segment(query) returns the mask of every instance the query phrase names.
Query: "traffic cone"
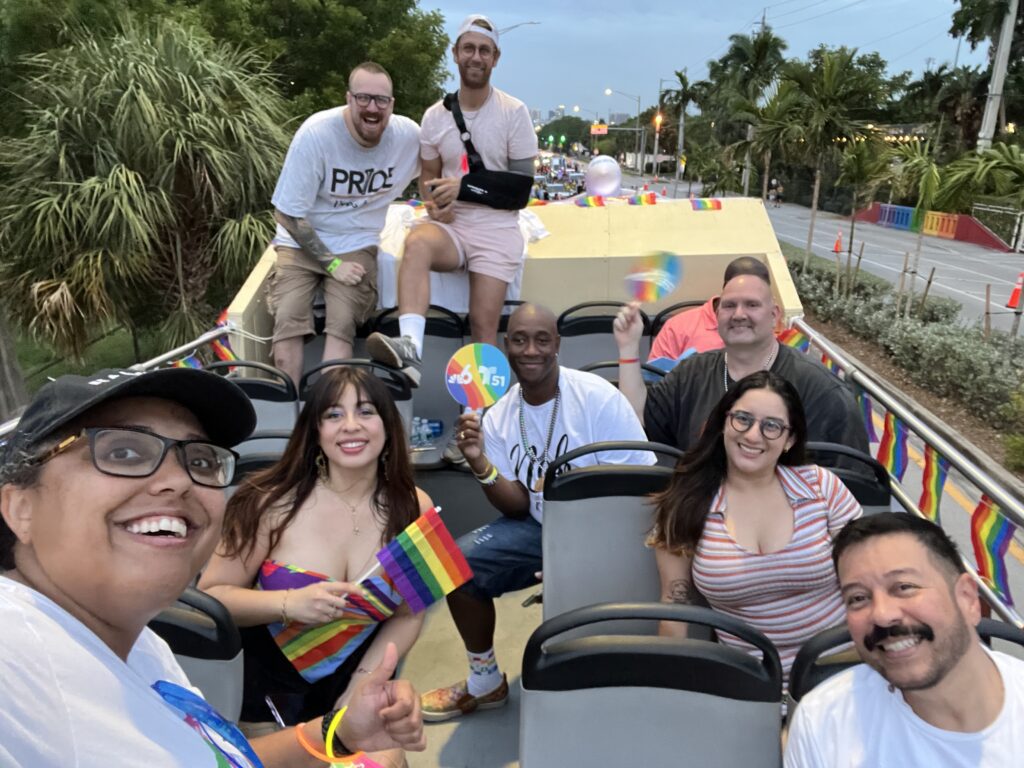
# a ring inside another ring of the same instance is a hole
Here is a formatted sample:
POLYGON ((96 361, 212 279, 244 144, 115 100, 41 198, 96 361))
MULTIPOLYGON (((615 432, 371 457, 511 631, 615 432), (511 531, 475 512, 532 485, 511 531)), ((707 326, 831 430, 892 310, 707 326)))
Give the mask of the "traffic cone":
POLYGON ((1007 309, 1016 309, 1018 306, 1020 301, 1022 289, 1024 286, 1024 272, 1018 274, 1018 278, 1016 284, 1006 305, 1007 309))
POLYGON ((834 253, 839 254, 842 252, 842 233, 839 229, 834 245, 833 250, 834 253))
POLYGON ((644 183, 643 186, 643 191, 647 191, 649 187, 649 185, 648 183, 644 183))
POLYGON ((667 197, 667 187, 663 187, 661 191, 661 196, 663 197, 667 197))

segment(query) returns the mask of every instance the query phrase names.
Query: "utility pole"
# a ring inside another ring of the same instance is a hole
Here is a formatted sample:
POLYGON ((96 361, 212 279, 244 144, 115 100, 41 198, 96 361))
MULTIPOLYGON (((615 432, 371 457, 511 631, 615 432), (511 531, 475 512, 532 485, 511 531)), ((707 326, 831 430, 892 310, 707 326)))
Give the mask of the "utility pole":
POLYGON ((1003 94, 1003 89, 1007 71, 1008 62, 1018 9, 1018 0, 1009 0, 1007 13, 1004 18, 999 37, 985 109, 977 143, 977 152, 982 153, 991 148, 1003 94))
MULTIPOLYGON (((687 104, 681 94, 680 101, 680 108, 678 138, 678 149, 676 161, 674 193, 675 197, 678 193, 678 186, 681 179, 682 167, 685 156, 685 146, 684 142, 685 134, 685 112, 687 104)), ((683 71, 684 78, 688 75, 685 67, 683 71)), ((684 84, 680 83, 681 88, 684 84)))

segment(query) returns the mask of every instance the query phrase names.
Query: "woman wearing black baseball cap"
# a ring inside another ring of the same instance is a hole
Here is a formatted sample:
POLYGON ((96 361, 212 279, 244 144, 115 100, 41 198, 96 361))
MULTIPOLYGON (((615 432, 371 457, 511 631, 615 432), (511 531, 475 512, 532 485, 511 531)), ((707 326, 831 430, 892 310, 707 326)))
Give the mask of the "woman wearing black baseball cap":
MULTIPOLYGON (((145 626, 176 599, 207 561, 220 536, 225 503, 224 488, 231 483, 236 455, 229 449, 250 434, 255 424, 254 410, 241 390, 217 375, 188 369, 166 369, 144 373, 110 370, 89 377, 65 376, 44 386, 23 415, 14 434, 0 449, 0 600, 0 765, 51 766, 283 766, 324 765, 312 753, 326 750, 319 721, 247 743, 240 733, 209 707, 190 684, 165 643, 145 626)), ((392 649, 358 692, 337 729, 334 747, 423 749, 418 699, 407 682, 388 682, 397 658, 392 649)))

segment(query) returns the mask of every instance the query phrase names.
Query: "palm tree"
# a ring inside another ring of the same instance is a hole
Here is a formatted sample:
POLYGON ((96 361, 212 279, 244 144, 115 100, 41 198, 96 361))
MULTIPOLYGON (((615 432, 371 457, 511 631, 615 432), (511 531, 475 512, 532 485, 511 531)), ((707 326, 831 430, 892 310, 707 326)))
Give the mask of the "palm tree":
POLYGON ((957 130, 957 154, 971 148, 975 145, 981 124, 990 76, 988 72, 982 72, 980 67, 972 67, 960 66, 950 72, 944 81, 938 95, 936 105, 941 117, 948 120, 957 130))
POLYGON ((809 229, 804 261, 805 268, 810 257, 820 192, 822 171, 827 156, 836 152, 842 141, 851 142, 866 134, 864 123, 850 118, 849 104, 863 104, 877 92, 877 84, 870 81, 854 64, 855 50, 841 49, 836 51, 824 51, 814 66, 796 63, 784 67, 783 76, 793 83, 800 96, 801 105, 788 114, 786 134, 789 139, 796 139, 806 162, 814 169, 814 178, 809 229))
POLYGON ((1020 146, 995 143, 992 148, 980 154, 968 153, 946 167, 936 202, 943 210, 966 211, 977 195, 986 194, 1004 198, 1008 204, 1018 208, 1024 208, 1024 152, 1020 146))
POLYGON ((919 222, 918 234, 910 274, 909 294, 906 306, 906 315, 908 318, 913 300, 915 282, 923 243, 924 229, 923 214, 933 206, 939 187, 940 170, 931 148, 931 143, 915 140, 896 148, 894 155, 904 187, 913 190, 916 198, 915 215, 919 222))
POLYGON ((889 155, 887 148, 873 136, 869 138, 862 138, 845 145, 841 161, 841 171, 836 183, 840 185, 852 185, 851 216, 848 249, 848 255, 852 255, 857 210, 861 201, 873 196, 888 169, 889 155))
POLYGON ((0 296, 18 325, 66 353, 79 354, 91 328, 123 322, 136 336, 141 329, 159 327, 170 344, 190 339, 209 324, 266 243, 272 229, 267 205, 288 139, 282 125, 286 111, 265 64, 250 53, 214 44, 199 31, 165 19, 145 29, 128 20, 110 39, 97 40, 81 32, 72 34, 69 47, 23 60, 33 75, 25 95, 31 106, 24 136, 0 141, 0 168, 9 182, 0 188, 0 296))
POLYGON ((798 135, 788 136, 788 126, 793 124, 792 114, 801 104, 800 96, 791 82, 781 82, 775 87, 770 87, 765 94, 770 94, 763 106, 744 100, 739 100, 735 103, 736 115, 739 119, 749 119, 754 128, 751 140, 737 143, 736 150, 742 149, 748 156, 752 153, 758 155, 762 160, 762 201, 767 199, 772 157, 776 153, 786 154, 786 148, 800 139, 798 135))

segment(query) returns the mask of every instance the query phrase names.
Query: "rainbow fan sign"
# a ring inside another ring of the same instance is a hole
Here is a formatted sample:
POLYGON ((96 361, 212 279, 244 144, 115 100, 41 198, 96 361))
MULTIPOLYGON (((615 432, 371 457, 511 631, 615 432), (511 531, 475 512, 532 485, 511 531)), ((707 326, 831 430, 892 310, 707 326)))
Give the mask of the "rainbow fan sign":
POLYGON ((508 361, 499 349, 491 344, 474 343, 464 346, 455 352, 446 366, 445 381, 450 395, 462 405, 474 409, 492 406, 510 387, 511 373, 508 361))
POLYGON ((680 279, 682 270, 681 261, 677 255, 663 251, 648 254, 637 261, 625 279, 627 291, 637 302, 655 302, 674 291, 680 279))
POLYGON ((377 560, 414 613, 418 613, 471 579, 474 574, 442 521, 436 507, 423 514, 377 554, 377 560))

